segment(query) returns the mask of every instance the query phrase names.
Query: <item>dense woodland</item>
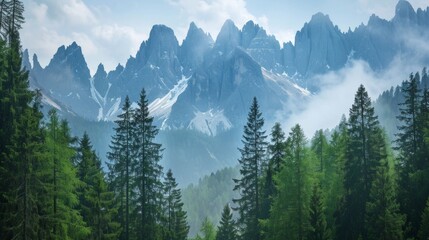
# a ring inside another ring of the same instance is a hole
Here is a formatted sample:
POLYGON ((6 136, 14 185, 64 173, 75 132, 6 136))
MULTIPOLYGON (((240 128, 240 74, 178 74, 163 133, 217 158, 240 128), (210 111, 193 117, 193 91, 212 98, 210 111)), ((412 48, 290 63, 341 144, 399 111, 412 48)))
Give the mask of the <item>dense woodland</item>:
MULTIPOLYGON (((412 74, 401 88, 403 99, 399 104, 398 132, 393 143, 388 140, 363 85, 358 88, 348 116, 341 119, 339 126, 329 134, 318 130, 311 140, 307 140, 300 125, 295 125, 285 135, 279 123, 275 123, 269 135, 265 130, 263 114, 256 98, 252 101, 239 150, 242 156, 239 160, 240 175, 228 187, 236 192, 236 198, 224 200, 220 222, 213 223, 207 218, 201 224, 201 229, 194 239, 220 240, 331 239, 429 239, 429 90, 420 82, 428 82, 428 76, 425 69, 420 73, 412 74)), ((173 240, 188 239, 189 228, 180 190, 171 171, 165 171, 159 163, 162 156, 163 146, 155 141, 158 131, 148 110, 148 101, 143 89, 137 109, 132 107, 127 97, 118 117, 108 156, 108 172, 103 171, 100 160, 87 134, 80 137, 71 136, 69 125, 52 109, 46 117, 41 112, 41 93, 29 89, 28 73, 22 66, 19 30, 23 21, 23 4, 18 0, 0 1, 0 239, 160 239, 173 240)), ((210 183, 206 188, 217 188, 216 183, 210 183)))

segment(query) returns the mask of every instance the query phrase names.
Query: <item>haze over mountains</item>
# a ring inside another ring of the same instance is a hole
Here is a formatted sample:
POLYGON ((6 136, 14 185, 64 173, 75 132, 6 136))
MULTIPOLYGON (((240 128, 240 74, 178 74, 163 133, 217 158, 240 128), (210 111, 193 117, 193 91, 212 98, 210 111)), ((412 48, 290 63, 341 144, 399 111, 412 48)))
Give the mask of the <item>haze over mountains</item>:
POLYGON ((75 41, 69 46, 60 46, 47 67, 41 67, 35 54, 31 62, 27 51, 24 52, 24 65, 29 72, 32 88, 40 88, 44 96, 44 102, 47 106, 56 108, 66 116, 71 116, 87 121, 113 121, 119 112, 126 95, 136 103, 141 89, 145 88, 150 103, 150 110, 158 126, 164 131, 165 161, 170 164, 174 154, 168 152, 168 137, 193 136, 183 147, 183 154, 176 155, 174 167, 178 168, 183 162, 195 163, 194 170, 200 173, 185 180, 180 170, 176 170, 179 181, 186 182, 196 180, 198 176, 220 167, 236 164, 236 153, 230 146, 225 152, 225 145, 232 142, 239 143, 239 137, 252 97, 257 96, 269 128, 280 111, 283 116, 288 116, 290 109, 298 110, 323 87, 314 76, 341 69, 352 60, 363 60, 375 71, 382 71, 388 68, 394 59, 418 58, 422 63, 429 63, 429 57, 420 55, 415 49, 416 40, 429 38, 429 8, 416 10, 406 1, 400 0, 397 5, 394 19, 385 20, 373 15, 367 23, 343 33, 325 14, 317 13, 297 32, 294 43, 280 43, 260 26, 250 21, 240 28, 228 19, 215 40, 195 23, 191 23, 186 37, 181 45, 178 41, 173 30, 163 25, 154 25, 148 39, 142 43, 136 55, 130 57, 124 66, 119 63, 115 70, 107 71, 101 62, 95 74, 91 76, 81 48, 75 41), (198 153, 190 151, 196 144, 202 148, 198 153), (214 162, 206 169, 202 170, 209 162, 214 162), (212 145, 210 141, 220 143, 212 145))

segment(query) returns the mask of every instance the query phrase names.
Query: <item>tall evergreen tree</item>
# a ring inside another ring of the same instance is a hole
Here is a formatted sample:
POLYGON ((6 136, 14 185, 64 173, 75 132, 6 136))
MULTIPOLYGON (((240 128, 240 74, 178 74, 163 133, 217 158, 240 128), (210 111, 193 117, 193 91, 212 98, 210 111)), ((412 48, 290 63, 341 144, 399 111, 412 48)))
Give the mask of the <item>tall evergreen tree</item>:
POLYGON ((276 194, 276 190, 274 181, 274 177, 282 168, 285 155, 285 135, 281 127, 280 123, 275 123, 272 129, 271 134, 271 142, 268 146, 268 153, 270 157, 268 165, 266 169, 262 186, 261 212, 260 217, 261 220, 269 218, 269 211, 271 207, 272 203, 272 197, 276 194))
POLYGON ((71 136, 68 124, 65 120, 60 121, 55 110, 49 111, 49 120, 47 127, 46 147, 48 152, 47 156, 48 162, 47 169, 49 170, 44 175, 47 190, 45 194, 47 198, 44 208, 46 211, 49 221, 46 225, 51 227, 51 236, 48 238, 59 239, 84 239, 89 235, 89 231, 79 212, 76 208, 79 202, 77 191, 80 184, 76 171, 72 163, 72 159, 75 154, 75 149, 71 146, 74 140, 71 136))
POLYGON ((10 145, 6 146, 6 151, 2 152, 4 157, 1 168, 2 171, 1 176, 2 180, 7 182, 2 182, 3 189, 1 189, 1 228, 0 237, 7 239, 32 239, 36 238, 39 231, 41 215, 38 211, 39 205, 39 192, 44 186, 41 176, 37 173, 40 171, 39 167, 43 162, 43 134, 40 128, 41 115, 36 103, 33 108, 25 106, 12 124, 14 128, 10 140, 10 145))
POLYGON ((110 146, 111 150, 108 154, 111 164, 109 165, 111 186, 115 193, 119 205, 118 216, 118 220, 121 225, 122 233, 121 231, 120 239, 124 239, 126 240, 130 239, 130 204, 131 200, 130 196, 132 188, 133 179, 131 168, 133 164, 132 159, 133 132, 132 121, 133 110, 131 109, 131 105, 128 95, 122 108, 122 113, 118 116, 118 120, 114 122, 118 125, 115 129, 115 134, 112 138, 112 141, 110 146))
POLYGON ((224 208, 222 214, 220 222, 218 228, 216 238, 216 240, 236 240, 237 238, 237 234, 235 226, 235 221, 234 221, 232 213, 227 203, 224 208))
POLYGON ((114 215, 117 214, 117 209, 114 200, 114 193, 108 190, 106 181, 101 166, 101 162, 93 150, 89 137, 86 132, 85 132, 79 143, 77 154, 77 167, 79 179, 82 183, 79 190, 79 208, 84 220, 87 224, 91 231, 89 239, 117 239, 119 232, 119 223, 114 221, 114 215))
MULTIPOLYGON (((398 166, 399 178, 399 199, 402 212, 406 213, 407 218, 406 225, 406 237, 415 237, 419 227, 421 213, 425 206, 425 202, 429 194, 429 190, 427 178, 425 175, 429 175, 427 165, 427 147, 425 147, 424 126, 428 123, 424 119, 427 114, 427 106, 428 102, 427 93, 423 93, 423 98, 419 87, 420 81, 420 76, 417 72, 415 75, 411 74, 409 80, 404 82, 402 87, 402 91, 404 98, 404 102, 400 104, 400 114, 397 119, 402 123, 398 128, 398 132, 396 142, 399 155, 399 162, 398 166)), ((424 77, 427 78, 427 76, 424 72, 424 77)))
POLYGON ((354 102, 350 110, 348 126, 348 141, 346 151, 344 184, 345 194, 337 216, 337 229, 336 233, 338 239, 357 239, 361 237, 366 240, 366 230, 364 227, 364 218, 370 189, 374 180, 377 166, 380 164, 380 161, 386 158, 387 154, 384 137, 377 118, 374 113, 374 109, 371 105, 371 101, 363 85, 361 85, 356 93, 354 102))
POLYGON ((258 221, 261 213, 260 210, 260 190, 259 178, 261 175, 261 165, 265 158, 267 142, 265 141, 266 137, 264 129, 263 131, 264 120, 260 111, 258 103, 256 98, 254 98, 248 116, 247 123, 244 128, 243 141, 242 139, 243 148, 239 149, 242 157, 238 160, 241 166, 240 171, 242 178, 240 179, 234 179, 235 186, 233 191, 238 190, 239 194, 239 198, 232 201, 238 205, 237 209, 239 214, 238 223, 240 228, 240 234, 243 239, 252 240, 256 240, 260 239, 260 233, 258 221))
POLYGON ((43 186, 37 170, 42 161, 43 145, 43 136, 40 126, 42 116, 39 109, 41 101, 36 100, 31 108, 31 103, 35 96, 33 92, 29 90, 28 72, 23 70, 21 66, 21 49, 18 31, 12 31, 7 26, 14 25, 16 29, 20 28, 23 20, 23 6, 21 1, 0 1, 0 31, 2 35, 0 42, 0 138, 0 237, 7 239, 17 238, 26 239, 34 238, 39 229, 40 214, 38 210, 38 192, 43 186), (20 10, 16 11, 19 4, 20 10))
POLYGON ((337 212, 336 212, 341 202, 341 199, 344 194, 344 188, 343 184, 344 176, 344 165, 346 153, 346 149, 348 140, 347 127, 347 122, 345 116, 343 116, 338 129, 333 132, 329 143, 327 163, 324 176, 325 187, 323 191, 326 202, 326 215, 327 225, 332 236, 335 236, 335 219, 337 212))
POLYGON ((189 227, 186 221, 186 213, 183 209, 183 204, 181 200, 181 191, 177 188, 177 184, 171 170, 168 170, 165 180, 164 185, 164 189, 165 201, 164 206, 165 222, 164 226, 165 230, 165 235, 163 239, 170 240, 185 240, 187 237, 189 231, 189 227))
POLYGON ((277 122, 273 127, 271 133, 271 142, 268 148, 269 153, 270 157, 270 165, 271 165, 275 175, 277 173, 281 170, 285 155, 285 135, 281 127, 280 123, 277 122))
POLYGON ((317 159, 319 160, 320 172, 324 172, 324 165, 326 165, 326 157, 328 146, 327 140, 324 134, 322 129, 318 130, 317 130, 311 142, 311 148, 316 155, 317 159))
POLYGON ((381 164, 377 169, 377 173, 373 182, 368 201, 366 204, 366 209, 365 222, 367 231, 368 231, 366 239, 373 240, 398 240, 403 239, 403 233, 402 228, 404 224, 404 216, 399 213, 399 206, 396 199, 396 192, 395 185, 389 172, 388 162, 384 159, 381 164))
POLYGON ((310 240, 326 240, 330 238, 327 226, 325 214, 323 194, 318 183, 314 184, 310 202, 310 208, 309 206, 310 211, 309 216, 310 222, 310 226, 307 239, 310 240))
POLYGON ((159 130, 153 124, 153 118, 149 115, 148 104, 144 88, 140 95, 140 100, 137 108, 134 112, 133 122, 134 132, 133 139, 134 137, 133 155, 136 159, 133 167, 135 179, 133 189, 137 196, 134 200, 137 207, 133 210, 138 232, 137 239, 155 239, 157 228, 156 226, 159 221, 157 218, 160 214, 159 198, 163 197, 159 194, 162 187, 161 179, 162 167, 158 164, 161 157, 161 144, 153 142, 159 130))
POLYGON ((286 142, 286 154, 284 166, 276 178, 277 195, 274 198, 270 216, 267 222, 267 235, 271 240, 292 239, 297 239, 301 240, 307 238, 306 234, 309 228, 309 223, 308 219, 309 209, 308 210, 311 189, 310 182, 310 176, 311 174, 309 164, 311 156, 310 151, 306 147, 307 142, 302 129, 299 125, 295 125, 292 129, 286 142))

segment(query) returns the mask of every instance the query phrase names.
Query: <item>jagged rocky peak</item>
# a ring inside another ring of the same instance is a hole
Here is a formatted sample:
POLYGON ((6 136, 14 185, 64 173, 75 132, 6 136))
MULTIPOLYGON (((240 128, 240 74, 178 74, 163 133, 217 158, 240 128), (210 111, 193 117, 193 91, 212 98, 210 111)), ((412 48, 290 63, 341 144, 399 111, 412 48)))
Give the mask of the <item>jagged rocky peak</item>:
POLYGON ((273 70, 277 72, 282 72, 283 70, 281 60, 280 44, 273 35, 268 35, 266 31, 261 27, 252 21, 248 21, 244 26, 242 30, 242 42, 241 46, 246 49, 251 56, 263 67, 269 70, 273 70))
POLYGON ((395 11, 395 15, 392 22, 402 24, 416 23, 417 19, 416 13, 414 9, 410 3, 408 1, 404 0, 399 0, 396 6, 395 11))
POLYGON ((288 42, 283 44, 283 46, 282 53, 283 51, 282 59, 282 63, 284 67, 284 71, 290 76, 292 76, 296 73, 295 58, 295 49, 291 41, 288 42))
POLYGON ((86 84, 85 85, 89 84, 90 72, 84 57, 82 51, 81 47, 75 42, 74 42, 66 48, 63 44, 57 51, 54 55, 46 69, 54 72, 57 71, 63 71, 68 68, 70 70, 70 74, 74 75, 80 83, 86 84))
POLYGON ((28 49, 25 49, 22 54, 22 68, 28 71, 30 71, 32 67, 29 59, 29 54, 28 49))
POLYGON ((107 78, 108 80, 113 81, 117 79, 119 75, 123 72, 125 68, 120 64, 118 64, 115 69, 115 70, 109 72, 107 76, 107 78))
POLYGON ((103 64, 101 63, 100 63, 97 68, 97 70, 93 77, 94 79, 94 85, 98 92, 104 96, 108 88, 107 75, 103 64))
POLYGON ((241 40, 241 33, 232 20, 228 19, 229 20, 226 20, 221 29, 217 37, 214 48, 217 53, 221 55, 227 54, 235 48, 235 47, 240 46, 241 40))
POLYGON ((183 67, 184 67, 185 75, 190 75, 194 69, 198 67, 203 61, 204 57, 211 48, 213 44, 213 40, 210 34, 205 33, 202 29, 197 27, 197 25, 193 22, 191 22, 186 37, 183 41, 182 45, 180 48, 180 52, 179 57, 183 67))
POLYGON ((261 29, 262 29, 265 34, 265 31, 251 20, 250 20, 243 26, 242 33, 242 44, 243 48, 247 48, 250 44, 253 39, 258 33, 261 29))
POLYGON ((303 28, 299 31, 297 33, 295 37, 295 62, 298 73, 304 76, 309 76, 318 73, 322 73, 331 70, 338 69, 343 66, 347 60, 349 50, 345 42, 344 36, 337 26, 334 26, 329 17, 329 16, 322 13, 318 13, 313 15, 310 22, 305 24, 303 28))
MULTIPOLYGON (((172 29, 164 25, 154 25, 151 30, 149 38, 141 47, 140 52, 144 47, 145 62, 150 62, 153 64, 157 64, 162 59, 172 59, 176 58, 178 50, 179 45, 176 37, 172 29)), ((138 59, 140 57, 135 57, 138 59)))
POLYGON ((35 54, 33 54, 33 70, 42 70, 42 68, 38 60, 38 56, 35 54))

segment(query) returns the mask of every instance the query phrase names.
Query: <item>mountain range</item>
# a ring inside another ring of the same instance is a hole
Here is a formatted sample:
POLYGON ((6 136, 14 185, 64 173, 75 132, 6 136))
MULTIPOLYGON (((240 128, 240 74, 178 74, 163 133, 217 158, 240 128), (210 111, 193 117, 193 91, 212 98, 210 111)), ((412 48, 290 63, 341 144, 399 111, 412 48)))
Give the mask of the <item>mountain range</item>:
MULTIPOLYGON (((161 131, 160 141, 167 145, 164 155, 165 165, 178 169, 179 180, 183 183, 194 181, 200 176, 217 168, 236 164, 236 153, 231 153, 239 143, 239 138, 252 98, 257 97, 267 121, 267 127, 277 120, 276 115, 288 116, 292 108, 295 112, 323 87, 316 76, 341 69, 351 60, 363 60, 375 71, 384 71, 395 58, 405 58, 418 55, 406 36, 426 37, 429 31, 429 8, 414 10, 408 1, 401 0, 397 3, 395 15, 391 20, 384 20, 372 14, 367 24, 362 24, 355 29, 342 32, 325 14, 317 13, 296 33, 295 41, 282 44, 259 25, 250 20, 240 30, 230 19, 225 22, 215 40, 192 22, 185 38, 180 45, 173 30, 165 25, 154 25, 148 39, 142 42, 136 54, 128 59, 125 65, 119 65, 108 73, 101 62, 95 74, 91 75, 80 46, 75 42, 68 46, 60 46, 46 67, 41 66, 35 53, 31 62, 27 51, 23 51, 23 66, 30 71, 30 83, 32 87, 41 89, 44 103, 48 108, 53 107, 59 110, 67 119, 77 119, 81 122, 100 122, 111 127, 111 121, 115 119, 126 96, 136 103, 141 89, 145 88, 150 104, 149 109, 161 131), (196 174, 190 177, 180 176, 181 168, 186 169, 183 163, 195 163, 193 167, 196 174), (182 154, 169 153, 170 145, 179 144, 182 154), (177 139, 188 137, 186 141, 175 143, 170 140, 177 139)), ((104 155, 107 150, 109 136, 92 136, 105 139, 99 143, 106 142, 99 154, 104 155)), ((419 56, 424 63, 429 63, 429 56, 419 56)), ((111 133, 111 129, 104 134, 111 133)))

